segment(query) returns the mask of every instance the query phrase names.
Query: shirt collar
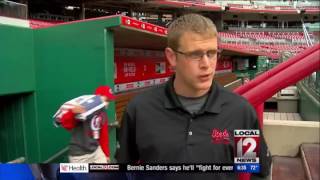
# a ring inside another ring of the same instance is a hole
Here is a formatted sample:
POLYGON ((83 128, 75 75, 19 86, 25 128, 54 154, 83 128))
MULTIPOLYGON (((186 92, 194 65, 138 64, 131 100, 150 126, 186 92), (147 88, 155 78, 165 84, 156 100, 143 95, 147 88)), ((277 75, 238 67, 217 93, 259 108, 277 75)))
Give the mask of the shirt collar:
MULTIPOLYGON (((215 82, 213 82, 210 90, 208 96, 207 101, 206 101, 204 106, 200 111, 199 113, 201 114, 205 112, 218 113, 220 113, 222 104, 221 97, 219 97, 219 90, 221 87, 215 82)), ((174 89, 173 83, 175 78, 173 75, 166 84, 165 87, 165 91, 166 97, 164 100, 164 107, 168 109, 183 109, 183 107, 180 101, 179 100, 177 95, 174 89)))
POLYGON ((216 113, 220 113, 221 111, 221 107, 223 102, 222 101, 223 97, 221 97, 220 90, 221 86, 214 81, 213 80, 211 88, 209 92, 207 100, 203 108, 199 111, 200 114, 206 111, 207 112, 216 113))
POLYGON ((167 98, 165 98, 164 104, 165 108, 170 109, 175 109, 179 108, 183 109, 183 107, 179 100, 177 95, 174 89, 174 85, 173 84, 175 76, 172 76, 166 84, 165 87, 165 93, 167 98))

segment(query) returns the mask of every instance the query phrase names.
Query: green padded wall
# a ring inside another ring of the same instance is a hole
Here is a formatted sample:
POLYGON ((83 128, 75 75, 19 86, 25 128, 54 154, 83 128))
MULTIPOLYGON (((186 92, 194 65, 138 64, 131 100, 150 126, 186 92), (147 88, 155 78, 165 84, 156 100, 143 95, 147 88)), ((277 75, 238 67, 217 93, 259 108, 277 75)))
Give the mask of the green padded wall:
POLYGON ((33 31, 30 29, 12 26, 0 25, 0 141, 3 145, 0 149, 0 162, 7 162, 20 157, 25 157, 27 161, 31 160, 38 161, 39 159, 37 126, 36 119, 34 95, 35 85, 34 53, 33 31))
POLYGON ((34 90, 35 80, 34 72, 33 49, 33 37, 31 29, 17 27, 4 25, 0 25, 0 96, 2 95, 18 93, 26 92, 30 92, 34 90))
MULTIPOLYGON (((105 28, 115 26, 120 24, 120 17, 110 19, 87 21, 34 30, 35 58, 36 90, 38 126, 40 135, 39 138, 41 161, 45 161, 49 159, 67 146, 70 136, 68 132, 61 128, 55 128, 52 123, 52 116, 62 103, 80 95, 88 94, 92 94, 98 85, 108 85, 113 86, 113 72, 114 62, 113 33, 105 28)), ((110 144, 114 155, 116 141, 115 136, 115 130, 110 130, 110 144)), ((115 107, 113 102, 109 107, 108 112, 110 122, 114 121, 114 117, 115 107)))
MULTIPOLYGON (((0 25, 0 121, 0 140, 5 144, 0 150, 0 162, 6 162, 21 157, 25 157, 27 163, 42 162, 60 162, 66 159, 66 151, 70 136, 66 130, 54 127, 52 116, 62 103, 80 95, 87 94, 92 94, 97 86, 102 85, 114 86, 114 39, 113 32, 108 28, 120 25, 120 17, 113 17, 111 18, 100 18, 92 20, 39 29, 32 29, 16 27, 12 26, 0 25)), ((110 129, 110 143, 112 156, 114 156, 116 145, 116 135, 115 129, 110 129)), ((107 111, 110 123, 115 121, 115 106, 112 102, 107 111)))

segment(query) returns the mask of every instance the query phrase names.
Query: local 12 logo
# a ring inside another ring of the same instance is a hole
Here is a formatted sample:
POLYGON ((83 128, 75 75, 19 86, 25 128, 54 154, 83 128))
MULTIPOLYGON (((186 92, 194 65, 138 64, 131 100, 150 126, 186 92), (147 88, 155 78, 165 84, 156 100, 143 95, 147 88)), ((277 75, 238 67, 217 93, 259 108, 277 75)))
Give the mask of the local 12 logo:
POLYGON ((239 158, 254 159, 258 156, 259 150, 259 145, 260 131, 258 130, 246 130, 242 129, 244 130, 234 130, 234 136, 236 151, 236 157, 239 158))

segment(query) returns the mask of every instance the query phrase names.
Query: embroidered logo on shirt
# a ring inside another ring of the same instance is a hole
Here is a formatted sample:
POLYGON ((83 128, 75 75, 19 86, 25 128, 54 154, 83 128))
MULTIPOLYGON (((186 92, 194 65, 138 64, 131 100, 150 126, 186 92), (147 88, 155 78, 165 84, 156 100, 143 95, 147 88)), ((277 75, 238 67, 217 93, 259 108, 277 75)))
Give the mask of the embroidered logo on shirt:
POLYGON ((212 142, 215 144, 230 144, 230 136, 229 132, 225 129, 223 131, 216 128, 215 127, 212 131, 211 138, 212 136, 212 142))

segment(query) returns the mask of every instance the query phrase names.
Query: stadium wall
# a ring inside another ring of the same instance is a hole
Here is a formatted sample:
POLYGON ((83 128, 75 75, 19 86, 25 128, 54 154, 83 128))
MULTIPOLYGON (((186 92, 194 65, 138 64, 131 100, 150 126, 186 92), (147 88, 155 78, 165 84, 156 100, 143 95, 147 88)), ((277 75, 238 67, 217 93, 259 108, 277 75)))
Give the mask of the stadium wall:
POLYGON ((299 82, 298 85, 299 93, 300 97, 299 104, 299 111, 301 116, 303 120, 310 121, 315 121, 319 122, 320 120, 320 101, 319 96, 318 96, 312 92, 312 90, 308 87, 306 87, 303 83, 299 82))

